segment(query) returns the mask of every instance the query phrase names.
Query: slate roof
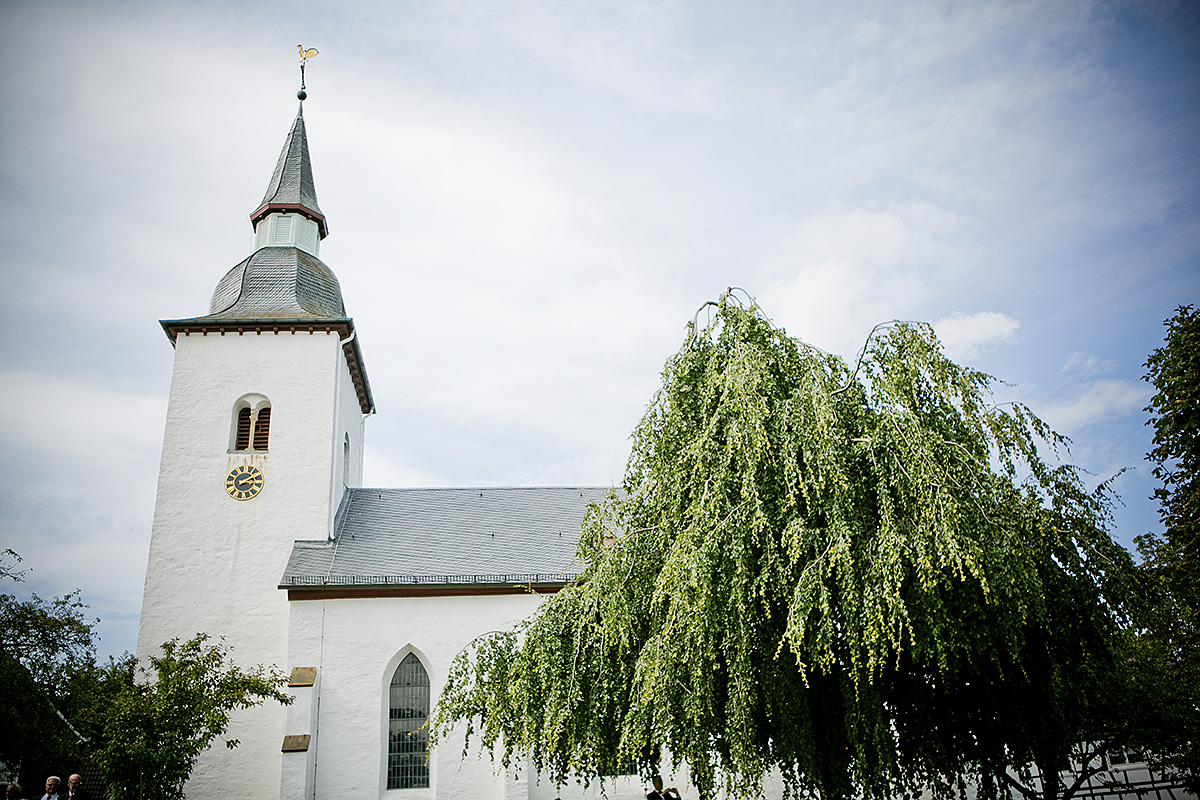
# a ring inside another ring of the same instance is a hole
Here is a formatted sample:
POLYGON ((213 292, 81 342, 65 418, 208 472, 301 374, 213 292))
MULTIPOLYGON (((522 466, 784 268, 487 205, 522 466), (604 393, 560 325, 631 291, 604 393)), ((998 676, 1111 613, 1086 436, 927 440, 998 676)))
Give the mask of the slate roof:
POLYGON ((251 215, 252 224, 273 211, 297 211, 319 223, 321 239, 328 234, 325 218, 318 205, 309 154, 301 105, 284 145, 266 192, 260 205, 251 215))
MULTIPOLYGON (((342 347, 363 414, 376 410, 353 322, 346 314, 339 283, 333 271, 316 256, 293 246, 273 246, 260 248, 226 273, 216 286, 207 316, 159 321, 173 346, 180 334, 220 332, 311 331, 337 332, 343 339, 342 347)), ((251 218, 255 222, 272 212, 283 211, 302 214, 318 222, 323 238, 326 234, 325 222, 317 204, 301 107, 290 131, 262 204, 251 218)))
POLYGON ((581 524, 588 502, 601 500, 609 490, 601 487, 526 487, 496 488, 347 489, 337 518, 335 541, 296 541, 279 588, 327 587, 332 586, 463 585, 564 584, 578 574, 583 566, 574 558, 581 524))
POLYGON ((229 271, 218 283, 210 304, 210 318, 237 319, 291 318, 346 319, 339 282, 331 269, 318 258, 295 247, 262 247, 229 271))

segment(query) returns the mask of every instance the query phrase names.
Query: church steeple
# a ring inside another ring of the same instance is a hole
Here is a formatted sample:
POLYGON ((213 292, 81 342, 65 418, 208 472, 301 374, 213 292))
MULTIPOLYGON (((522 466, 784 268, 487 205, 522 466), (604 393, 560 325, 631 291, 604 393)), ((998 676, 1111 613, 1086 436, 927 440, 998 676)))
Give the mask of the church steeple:
POLYGON ((291 224, 286 225, 287 231, 278 231, 275 224, 269 224, 273 215, 296 215, 309 224, 301 227, 315 226, 312 248, 315 255, 316 241, 328 235, 327 222, 317 202, 301 104, 283 147, 266 192, 259 206, 249 217, 256 232, 255 247, 284 243, 281 238, 289 239, 288 243, 306 248, 298 241, 291 224))
POLYGON ((301 107, 289 132, 261 205, 250 217, 255 229, 252 254, 227 272, 217 285, 206 316, 160 322, 174 345, 180 336, 254 332, 336 332, 342 337, 343 353, 362 413, 372 413, 374 405, 352 319, 346 313, 338 280, 331 269, 319 259, 319 243, 328 231, 317 201, 301 107))
MULTIPOLYGON (((218 281, 205 316, 160 321, 175 351, 138 641, 138 655, 143 661, 157 654, 162 642, 192 636, 199 630, 224 639, 241 664, 310 665, 293 661, 288 596, 277 588, 296 538, 326 540, 335 532, 338 508, 347 487, 361 487, 364 417, 375 410, 354 321, 347 315, 337 277, 316 253, 325 222, 316 200, 303 119, 297 114, 261 205, 253 215, 256 247, 218 281)), ((235 751, 211 750, 201 754, 187 785, 189 797, 223 797, 249 773, 278 798, 317 797, 305 782, 314 765, 317 730, 273 704, 241 713, 235 723, 242 744, 235 751), (313 733, 309 760, 288 750, 280 756, 280 736, 313 733)))

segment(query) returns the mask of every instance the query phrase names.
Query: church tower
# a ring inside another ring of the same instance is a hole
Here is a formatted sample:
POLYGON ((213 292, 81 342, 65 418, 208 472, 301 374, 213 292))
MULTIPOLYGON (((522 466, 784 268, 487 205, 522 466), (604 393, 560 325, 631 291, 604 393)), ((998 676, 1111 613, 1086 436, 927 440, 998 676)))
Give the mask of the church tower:
MULTIPOLYGON (((337 277, 317 256, 329 228, 317 202, 301 104, 264 197, 250 217, 254 232, 252 254, 225 274, 216 285, 207 316, 161 321, 175 352, 137 649, 142 661, 170 638, 188 639, 200 631, 224 639, 239 666, 272 665, 288 670, 288 598, 278 587, 295 540, 328 540, 344 490, 361 484, 364 419, 375 409, 353 322, 346 314, 337 277)), ((235 713, 228 735, 241 741, 235 750, 217 746, 202 756, 189 784, 190 797, 219 797, 235 786, 278 787, 285 714, 276 704, 235 713)))

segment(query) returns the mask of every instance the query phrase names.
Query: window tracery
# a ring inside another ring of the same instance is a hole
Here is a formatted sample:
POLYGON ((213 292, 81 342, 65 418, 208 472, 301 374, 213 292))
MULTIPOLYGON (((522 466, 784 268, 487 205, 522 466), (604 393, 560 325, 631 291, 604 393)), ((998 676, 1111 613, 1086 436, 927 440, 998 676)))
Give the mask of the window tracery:
POLYGON ((430 708, 430 684, 427 671, 415 653, 410 652, 395 669, 389 688, 387 779, 387 789, 429 788, 428 741, 427 721, 430 708))

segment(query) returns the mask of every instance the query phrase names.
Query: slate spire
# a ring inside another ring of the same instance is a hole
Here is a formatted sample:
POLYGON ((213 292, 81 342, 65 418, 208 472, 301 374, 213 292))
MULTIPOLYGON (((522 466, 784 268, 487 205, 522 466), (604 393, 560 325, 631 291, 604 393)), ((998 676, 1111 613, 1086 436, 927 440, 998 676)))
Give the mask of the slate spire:
POLYGON ((250 216, 253 226, 272 213, 284 212, 301 214, 317 223, 321 239, 325 238, 328 232, 325 218, 318 205, 309 154, 301 105, 288 136, 261 204, 250 216))

